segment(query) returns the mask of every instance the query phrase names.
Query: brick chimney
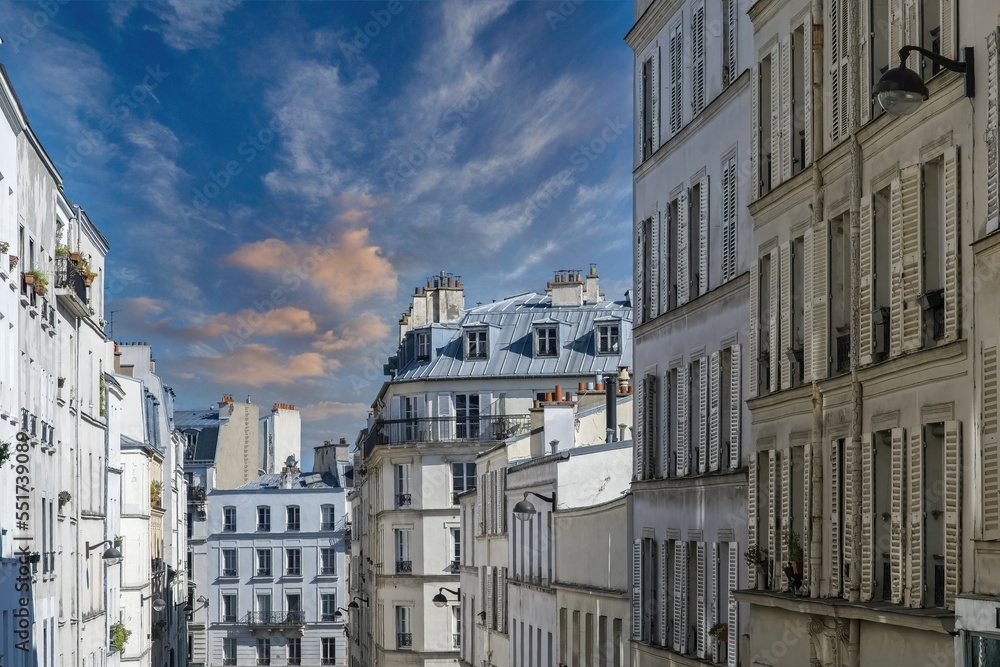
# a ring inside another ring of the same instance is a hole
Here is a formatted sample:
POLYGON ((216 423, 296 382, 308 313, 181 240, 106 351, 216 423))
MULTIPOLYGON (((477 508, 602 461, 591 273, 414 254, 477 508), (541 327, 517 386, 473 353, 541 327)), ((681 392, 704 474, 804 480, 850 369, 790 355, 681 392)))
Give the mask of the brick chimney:
POLYGON ((580 306, 584 304, 584 283, 581 272, 574 270, 560 270, 555 273, 554 280, 547 284, 546 291, 550 294, 553 307, 580 306))
POLYGON ((458 321, 464 306, 464 289, 461 284, 460 276, 442 272, 436 277, 428 278, 425 286, 415 288, 412 298, 412 302, 407 312, 402 314, 399 321, 399 334, 401 343, 408 331, 422 327, 432 323, 448 323, 458 321))

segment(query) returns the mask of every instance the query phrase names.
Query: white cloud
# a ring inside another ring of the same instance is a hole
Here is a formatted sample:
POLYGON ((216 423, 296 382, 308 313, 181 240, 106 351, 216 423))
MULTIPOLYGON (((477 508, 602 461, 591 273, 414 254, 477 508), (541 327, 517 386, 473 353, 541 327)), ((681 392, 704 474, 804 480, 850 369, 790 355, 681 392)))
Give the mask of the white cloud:
POLYGON ((217 43, 220 38, 219 30, 224 22, 226 14, 237 6, 241 0, 166 0, 162 2, 145 3, 143 6, 159 20, 158 24, 146 26, 150 30, 161 33, 165 43, 175 49, 182 51, 209 47, 217 43))

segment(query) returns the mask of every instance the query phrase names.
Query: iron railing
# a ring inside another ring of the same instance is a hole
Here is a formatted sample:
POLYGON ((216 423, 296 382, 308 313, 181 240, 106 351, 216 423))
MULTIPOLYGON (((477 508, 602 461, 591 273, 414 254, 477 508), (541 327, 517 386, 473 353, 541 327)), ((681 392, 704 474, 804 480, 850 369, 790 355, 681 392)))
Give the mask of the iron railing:
POLYGON ((412 560, 398 560, 396 563, 396 573, 412 573, 412 560))
POLYGON ((397 633, 397 648, 408 648, 412 647, 412 633, 397 633))
POLYGON ((456 574, 460 572, 460 560, 453 560, 450 564, 450 573, 456 574))
POLYGON ((526 433, 530 426, 530 414, 455 417, 434 417, 382 420, 376 420, 365 437, 364 444, 366 454, 374 447, 380 445, 395 445, 419 442, 483 442, 500 441, 515 435, 526 433))
POLYGON ((329 531, 336 530, 335 522, 329 521, 322 521, 321 523, 320 530, 325 531, 329 531))
POLYGON ((412 495, 409 493, 396 493, 396 507, 412 506, 412 495))
POLYGON ((298 610, 296 611, 267 611, 249 612, 245 618, 245 624, 251 626, 272 626, 276 627, 297 626, 302 626, 305 622, 305 615, 303 611, 298 610))
POLYGON ((188 501, 206 501, 206 487, 203 485, 193 485, 188 487, 188 501))
POLYGON ((850 333, 843 335, 836 336, 836 348, 837 362, 836 369, 838 373, 847 373, 850 369, 851 339, 850 333))
POLYGON ((226 577, 238 577, 238 570, 233 568, 223 568, 221 576, 226 577))

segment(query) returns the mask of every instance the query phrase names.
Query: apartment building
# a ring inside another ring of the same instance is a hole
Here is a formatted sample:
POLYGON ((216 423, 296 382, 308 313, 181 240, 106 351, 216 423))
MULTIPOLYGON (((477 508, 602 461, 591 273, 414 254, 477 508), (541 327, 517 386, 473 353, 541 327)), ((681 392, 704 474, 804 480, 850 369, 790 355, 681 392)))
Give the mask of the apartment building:
MULTIPOLYGON (((748 659, 754 664, 991 664, 956 660, 956 625, 956 603, 964 591, 997 592, 984 578, 994 546, 988 523, 990 461, 980 457, 989 440, 990 333, 973 326, 973 300, 990 289, 974 272, 989 265, 989 213, 983 137, 995 118, 996 83, 981 74, 995 70, 997 10, 988 3, 874 0, 856 5, 838 0, 817 3, 763 0, 750 7, 755 58, 751 77, 753 264, 750 277, 749 401, 756 452, 749 470, 750 590, 738 594, 750 607, 748 659), (928 92, 901 116, 886 113, 870 91, 886 69, 898 67, 902 46, 923 47, 905 62, 928 92), (966 62, 968 46, 976 56, 981 85, 974 98, 963 73, 950 71, 936 56, 966 62)), ((976 625, 970 612, 968 626, 986 655, 994 623, 976 625)), ((985 604, 970 594, 971 606, 985 604)))
POLYGON ((625 38, 635 57, 635 164, 634 175, 635 380, 634 479, 632 485, 629 538, 631 542, 631 660, 634 665, 688 665, 692 658, 735 667, 740 661, 746 618, 732 592, 746 583, 741 557, 747 546, 746 521, 747 464, 754 448, 744 407, 748 341, 747 310, 753 229, 745 208, 751 194, 745 170, 752 140, 746 121, 751 111, 752 32, 744 3, 728 0, 720 2, 636 0, 634 25, 625 38))
POLYGON ((596 268, 587 275, 577 271, 559 272, 543 293, 527 293, 465 310, 463 287, 454 277, 442 275, 415 291, 411 306, 400 320, 400 347, 385 368, 390 376, 373 403, 369 424, 359 437, 356 458, 356 490, 351 497, 355 538, 351 567, 351 596, 358 598, 351 620, 351 659, 359 664, 408 665, 453 663, 459 661, 462 620, 457 597, 443 610, 432 603, 443 587, 454 590, 459 586, 462 536, 459 513, 459 495, 476 484, 476 458, 480 453, 530 429, 529 409, 556 385, 571 387, 617 371, 630 356, 631 307, 626 303, 606 301, 600 293, 596 268))

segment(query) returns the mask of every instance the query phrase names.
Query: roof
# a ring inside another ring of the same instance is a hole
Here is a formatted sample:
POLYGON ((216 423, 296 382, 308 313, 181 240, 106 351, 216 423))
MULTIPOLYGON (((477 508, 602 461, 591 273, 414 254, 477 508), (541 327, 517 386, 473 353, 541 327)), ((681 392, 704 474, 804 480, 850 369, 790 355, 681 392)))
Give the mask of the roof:
MULTIPOLYGON (((333 474, 328 472, 317 473, 313 472, 298 472, 293 474, 291 485, 291 489, 333 488, 337 489, 341 488, 333 474)), ((281 489, 282 473, 269 473, 252 480, 237 488, 239 490, 281 489)))
POLYGON ((197 461, 215 461, 218 444, 218 440, 219 430, 217 426, 204 428, 199 431, 192 456, 186 458, 197 461))
MULTIPOLYGON (((548 294, 527 293, 466 310, 445 344, 437 349, 430 360, 411 359, 397 372, 396 381, 448 378, 532 376, 576 376, 615 372, 620 365, 630 365, 632 354, 631 328, 632 308, 623 302, 606 301, 578 306, 553 307, 548 294), (560 332, 559 356, 541 357, 533 355, 533 329, 536 324, 557 321, 566 328, 560 332), (465 360, 461 328, 470 325, 490 325, 489 355, 487 359, 465 360), (620 333, 621 349, 619 354, 596 355, 595 328, 597 320, 605 321, 609 319, 621 319, 623 329, 620 333)), ((448 336, 450 330, 442 328, 443 335, 448 336)))
POLYGON ((187 428, 199 429, 211 426, 217 426, 223 422, 228 421, 228 417, 224 418, 220 418, 220 414, 218 409, 209 409, 205 410, 174 410, 174 421, 176 428, 182 429, 187 428))

